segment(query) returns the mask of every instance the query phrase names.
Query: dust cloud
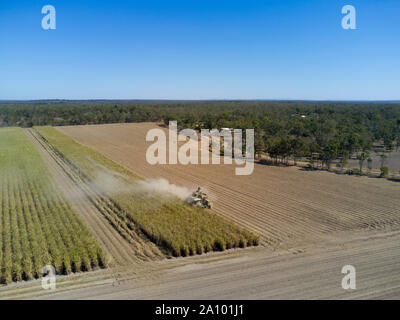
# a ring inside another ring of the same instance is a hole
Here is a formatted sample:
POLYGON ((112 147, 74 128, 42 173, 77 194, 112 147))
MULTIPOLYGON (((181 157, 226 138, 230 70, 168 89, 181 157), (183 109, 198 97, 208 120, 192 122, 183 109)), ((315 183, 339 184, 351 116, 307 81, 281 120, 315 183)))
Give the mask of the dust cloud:
POLYGON ((183 201, 187 200, 192 191, 187 188, 170 183, 167 179, 163 178, 143 180, 129 181, 121 174, 110 169, 98 163, 93 161, 93 168, 95 168, 91 176, 95 178, 89 183, 97 189, 101 189, 103 194, 110 196, 129 193, 130 194, 147 194, 151 195, 156 194, 161 194, 165 197, 176 197, 183 201))
POLYGON ((166 195, 168 194, 177 197, 183 201, 187 199, 191 195, 191 191, 185 187, 178 186, 174 184, 169 183, 168 179, 161 178, 157 179, 153 179, 141 181, 138 182, 140 192, 151 193, 161 193, 166 195))

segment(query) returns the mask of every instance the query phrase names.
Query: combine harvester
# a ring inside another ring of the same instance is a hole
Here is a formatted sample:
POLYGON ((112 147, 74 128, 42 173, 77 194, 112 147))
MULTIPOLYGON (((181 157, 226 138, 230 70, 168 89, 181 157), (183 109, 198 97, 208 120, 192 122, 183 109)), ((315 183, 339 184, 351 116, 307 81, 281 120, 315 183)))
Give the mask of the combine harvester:
POLYGON ((206 209, 211 209, 213 204, 212 203, 208 198, 207 194, 203 192, 201 187, 198 187, 197 191, 193 192, 192 195, 187 201, 190 205, 197 206, 206 209))

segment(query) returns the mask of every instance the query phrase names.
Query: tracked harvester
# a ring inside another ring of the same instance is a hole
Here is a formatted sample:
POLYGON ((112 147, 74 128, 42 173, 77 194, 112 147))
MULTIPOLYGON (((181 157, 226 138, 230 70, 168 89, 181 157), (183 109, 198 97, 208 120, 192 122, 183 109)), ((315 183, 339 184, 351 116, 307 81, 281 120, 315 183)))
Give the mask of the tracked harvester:
POLYGON ((203 192, 201 187, 197 187, 199 188, 194 192, 192 194, 190 198, 189 196, 188 203, 191 205, 200 207, 206 209, 211 209, 213 204, 212 203, 208 198, 207 194, 203 192))

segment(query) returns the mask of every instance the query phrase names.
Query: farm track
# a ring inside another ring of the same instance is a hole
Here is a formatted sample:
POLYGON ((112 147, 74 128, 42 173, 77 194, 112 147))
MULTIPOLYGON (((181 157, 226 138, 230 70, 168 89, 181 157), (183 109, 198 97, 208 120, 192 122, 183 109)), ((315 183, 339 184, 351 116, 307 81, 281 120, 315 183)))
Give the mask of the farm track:
POLYGON ((276 167, 255 164, 254 174, 247 176, 235 176, 233 165, 160 165, 152 166, 147 163, 145 156, 147 147, 151 144, 145 141, 146 133, 157 126, 151 123, 121 124, 63 127, 57 128, 79 142, 92 148, 140 175, 147 178, 156 178, 163 177, 178 185, 194 188, 198 185, 203 185, 214 200, 216 212, 240 225, 261 234, 263 244, 292 246, 306 242, 318 242, 338 232, 361 230, 396 230, 400 228, 400 199, 398 195, 398 185, 390 181, 360 177, 352 177, 324 172, 305 172, 298 168, 276 167))
POLYGON ((93 233, 98 239, 102 246, 113 259, 116 266, 122 266, 137 265, 142 261, 155 259, 161 257, 162 255, 158 248, 148 240, 141 237, 135 231, 129 229, 121 211, 113 201, 105 196, 76 171, 74 167, 55 150, 33 129, 27 129, 26 132, 30 139, 39 151, 53 175, 55 180, 64 192, 67 199, 81 215, 93 233), (116 227, 123 228, 124 237, 117 231, 116 227))

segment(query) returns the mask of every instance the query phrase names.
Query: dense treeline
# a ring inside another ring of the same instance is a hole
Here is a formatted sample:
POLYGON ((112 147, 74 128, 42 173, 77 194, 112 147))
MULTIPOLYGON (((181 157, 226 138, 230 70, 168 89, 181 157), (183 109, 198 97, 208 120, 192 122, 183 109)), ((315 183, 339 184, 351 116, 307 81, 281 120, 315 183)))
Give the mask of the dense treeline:
POLYGON ((327 102, 274 101, 103 101, 39 101, 33 102, 0 103, 0 126, 67 125, 113 123, 129 122, 162 121, 167 124, 169 120, 177 120, 180 127, 200 129, 205 128, 254 128, 256 153, 266 152, 277 161, 285 162, 289 158, 312 157, 329 167, 333 159, 341 159, 344 164, 348 158, 357 153, 361 161, 367 160, 373 143, 378 141, 384 143, 385 150, 389 151, 399 146, 400 136, 400 103, 349 103, 327 102))
POLYGON ((400 104, 365 104, 331 103, 281 102, 254 102, 250 103, 232 102, 233 103, 209 104, 197 110, 192 107, 187 107, 186 113, 179 110, 169 113, 164 119, 165 125, 170 120, 178 120, 179 126, 199 129, 204 128, 255 128, 255 145, 256 155, 265 152, 277 162, 287 163, 289 157, 295 160, 301 157, 306 157, 330 168, 333 160, 340 159, 343 168, 350 157, 357 156, 360 164, 360 172, 365 163, 371 161, 370 154, 374 143, 383 144, 382 159, 386 156, 383 154, 399 147, 400 143, 400 104))

